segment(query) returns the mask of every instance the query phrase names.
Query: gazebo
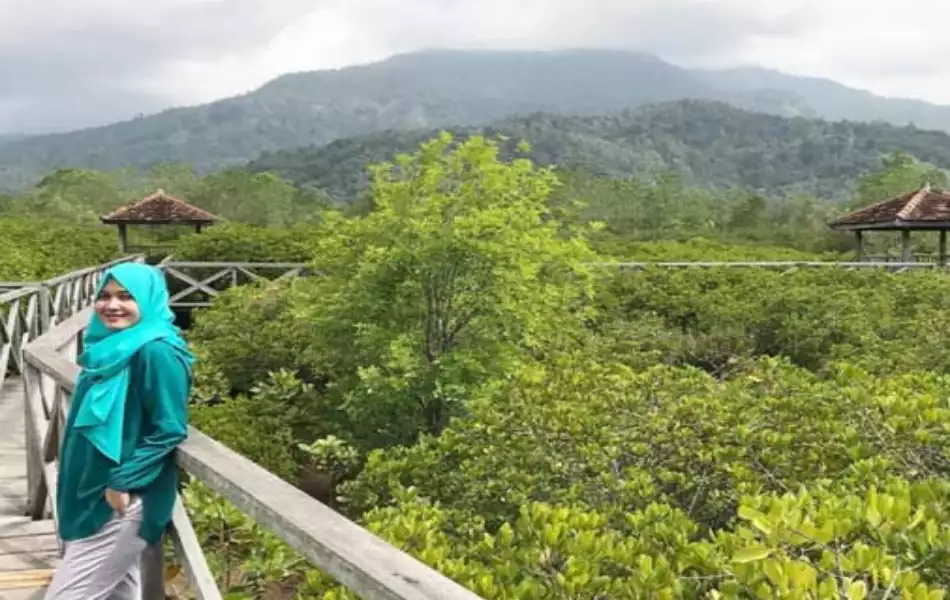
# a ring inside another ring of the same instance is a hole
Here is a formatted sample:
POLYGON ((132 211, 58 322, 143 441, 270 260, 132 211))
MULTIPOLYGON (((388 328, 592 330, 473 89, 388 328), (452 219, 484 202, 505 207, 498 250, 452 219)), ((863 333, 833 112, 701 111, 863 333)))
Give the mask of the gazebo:
POLYGON ((832 229, 855 232, 858 248, 857 252, 859 261, 864 255, 864 244, 863 231, 901 231, 901 262, 911 262, 912 258, 910 236, 913 231, 939 232, 939 265, 947 265, 947 232, 950 228, 950 191, 927 184, 921 188, 846 214, 828 224, 832 229))
POLYGON ((100 221, 104 224, 117 226, 120 252, 128 252, 128 225, 192 225, 196 232, 200 233, 203 227, 218 222, 220 218, 204 210, 191 205, 180 199, 167 194, 164 190, 158 189, 155 193, 100 217, 100 221))

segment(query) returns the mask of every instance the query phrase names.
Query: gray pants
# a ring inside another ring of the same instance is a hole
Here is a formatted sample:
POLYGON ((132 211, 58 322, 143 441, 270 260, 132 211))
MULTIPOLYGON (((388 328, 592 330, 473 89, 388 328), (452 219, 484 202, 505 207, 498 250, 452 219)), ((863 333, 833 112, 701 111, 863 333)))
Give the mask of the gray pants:
POLYGON ((50 584, 45 600, 141 600, 141 587, 140 559, 147 544, 138 534, 142 516, 142 502, 140 498, 133 498, 124 516, 114 514, 112 519, 96 533, 89 537, 67 543, 63 559, 50 584))

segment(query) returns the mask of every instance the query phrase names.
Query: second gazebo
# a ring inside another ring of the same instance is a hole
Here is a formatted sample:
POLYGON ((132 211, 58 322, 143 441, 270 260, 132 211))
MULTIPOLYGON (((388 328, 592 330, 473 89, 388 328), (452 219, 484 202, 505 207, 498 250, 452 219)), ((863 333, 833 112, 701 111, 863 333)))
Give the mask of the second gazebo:
POLYGON ((844 215, 832 221, 829 225, 833 229, 854 232, 857 240, 859 261, 864 257, 864 244, 863 231, 901 231, 901 262, 911 262, 913 258, 911 248, 911 231, 939 232, 939 264, 947 265, 947 232, 950 228, 950 191, 940 188, 932 187, 928 184, 918 189, 844 215))
POLYGON ((158 189, 155 193, 106 215, 100 217, 100 221, 104 224, 117 226, 120 252, 130 252, 128 241, 128 225, 192 225, 199 234, 203 227, 219 221, 219 217, 204 210, 187 203, 183 200, 169 195, 162 189, 158 189))

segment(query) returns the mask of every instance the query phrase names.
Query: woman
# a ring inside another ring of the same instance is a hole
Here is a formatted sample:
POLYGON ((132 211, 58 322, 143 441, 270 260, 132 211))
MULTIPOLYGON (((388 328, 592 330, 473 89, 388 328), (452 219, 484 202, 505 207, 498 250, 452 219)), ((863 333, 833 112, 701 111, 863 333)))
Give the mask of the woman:
POLYGON ((158 543, 171 518, 177 495, 178 474, 172 451, 186 438, 192 356, 174 323, 163 273, 145 264, 125 263, 112 268, 104 274, 94 305, 95 311, 83 338, 83 352, 78 361, 82 368, 72 398, 62 443, 56 501, 60 537, 66 542, 65 554, 46 595, 47 600, 139 600, 141 593, 140 558, 147 545, 158 543))

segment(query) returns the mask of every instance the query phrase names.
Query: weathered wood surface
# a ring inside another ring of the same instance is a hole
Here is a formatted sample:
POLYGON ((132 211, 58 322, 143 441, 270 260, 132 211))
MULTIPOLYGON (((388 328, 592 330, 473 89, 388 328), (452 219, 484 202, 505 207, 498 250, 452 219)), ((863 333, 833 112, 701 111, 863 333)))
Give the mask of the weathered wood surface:
POLYGON ((24 389, 20 377, 7 378, 0 389, 0 597, 4 600, 41 599, 46 586, 58 562, 58 544, 52 520, 33 521, 27 514, 27 470, 24 409, 24 389))

